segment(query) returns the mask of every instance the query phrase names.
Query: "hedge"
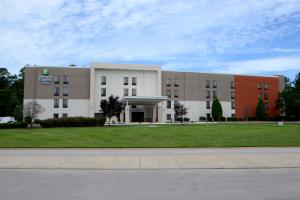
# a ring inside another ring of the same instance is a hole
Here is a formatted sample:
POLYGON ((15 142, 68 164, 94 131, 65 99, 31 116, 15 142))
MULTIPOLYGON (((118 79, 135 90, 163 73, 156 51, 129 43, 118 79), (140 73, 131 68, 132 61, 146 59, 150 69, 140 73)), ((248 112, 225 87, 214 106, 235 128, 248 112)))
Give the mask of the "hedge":
POLYGON ((66 117, 62 118, 55 119, 57 118, 55 118, 43 120, 40 120, 40 124, 41 126, 46 128, 57 127, 86 127, 99 126, 103 126, 105 123, 106 119, 104 118, 96 118, 78 117, 66 117))
POLYGON ((23 128, 27 128, 27 124, 22 122, 17 122, 13 123, 0 123, 0 129, 8 129, 23 128))

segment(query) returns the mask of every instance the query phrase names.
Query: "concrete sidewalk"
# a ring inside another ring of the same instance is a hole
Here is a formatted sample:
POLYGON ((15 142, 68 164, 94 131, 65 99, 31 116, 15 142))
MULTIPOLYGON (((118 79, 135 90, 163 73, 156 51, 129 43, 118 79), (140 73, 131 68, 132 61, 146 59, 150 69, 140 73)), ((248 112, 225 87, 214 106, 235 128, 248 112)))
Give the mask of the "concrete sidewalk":
POLYGON ((0 168, 39 169, 95 169, 100 170, 127 169, 182 169, 235 169, 290 168, 300 168, 300 148, 235 148, 231 149, 127 149, 123 150, 119 149, 110 149, 92 150, 88 149, 60 150, 4 150, 0 150, 0 168))

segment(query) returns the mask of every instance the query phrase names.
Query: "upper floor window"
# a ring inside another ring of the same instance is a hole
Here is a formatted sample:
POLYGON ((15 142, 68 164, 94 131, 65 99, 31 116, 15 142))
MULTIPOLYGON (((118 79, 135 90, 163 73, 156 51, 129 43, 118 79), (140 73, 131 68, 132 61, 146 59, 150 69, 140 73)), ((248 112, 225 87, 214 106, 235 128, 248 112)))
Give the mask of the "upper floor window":
POLYGON ((54 75, 54 82, 55 84, 59 84, 60 82, 60 76, 58 75, 54 75))
POLYGON ((269 108, 269 104, 267 103, 265 103, 265 109, 268 110, 269 108))
POLYGON ((234 91, 231 91, 231 99, 234 99, 235 98, 235 94, 234 91))
POLYGON ((262 93, 260 92, 259 91, 258 96, 259 99, 262 98, 262 93))
POLYGON ((175 87, 179 87, 179 79, 174 79, 174 85, 175 87))
POLYGON ((213 91, 213 98, 217 98, 217 91, 213 91))
POLYGON ((63 96, 68 96, 68 87, 63 87, 63 96))
POLYGON ((59 87, 54 87, 54 96, 59 96, 59 87))
POLYGON ((54 99, 54 108, 59 108, 59 99, 54 99))
POLYGON ((106 97, 106 88, 101 88, 101 97, 106 97))
POLYGON ((268 83, 264 83, 264 89, 266 89, 267 91, 268 87, 268 83))
POLYGON ((235 109, 235 102, 233 100, 231 103, 231 108, 234 109, 235 109))
POLYGON ((124 96, 128 96, 129 95, 128 92, 128 88, 124 88, 124 92, 123 90, 124 94, 124 96))
POLYGON ((205 83, 206 88, 210 88, 210 81, 208 80, 206 80, 205 83))
POLYGON ((101 76, 101 85, 106 85, 106 76, 101 76))
POLYGON ((206 92, 206 98, 210 98, 210 91, 208 89, 206 92))
POLYGON ((129 79, 128 81, 128 77, 124 77, 123 79, 123 83, 124 85, 128 85, 129 79))
POLYGON ((135 86, 137 85, 137 77, 132 77, 132 85, 135 86))
POLYGON ((171 97, 171 91, 172 90, 168 89, 166 91, 166 96, 171 97))
POLYGON ((63 108, 68 108, 68 99, 63 99, 63 108))
POLYGON ((136 88, 132 88, 132 96, 137 96, 137 92, 136 88))
POLYGON ((171 101, 169 100, 167 100, 167 109, 171 109, 171 101))
POLYGON ((230 88, 233 89, 235 88, 234 83, 234 81, 230 81, 230 88))
POLYGON ((210 109, 210 101, 206 101, 206 108, 209 109, 210 109))
POLYGON ((260 81, 258 84, 258 89, 260 90, 262 87, 262 85, 260 81))
POLYGON ((176 89, 174 91, 174 97, 178 98, 179 96, 179 91, 180 90, 176 89))
POLYGON ((217 81, 215 80, 213 80, 213 88, 217 88, 217 81))
POLYGON ((69 82, 69 76, 67 75, 63 75, 63 82, 64 84, 68 84, 69 82))
POLYGON ((264 99, 267 100, 268 100, 268 93, 266 92, 264 92, 264 99))
POLYGON ((171 79, 168 78, 164 81, 166 81, 166 86, 171 86, 171 79))

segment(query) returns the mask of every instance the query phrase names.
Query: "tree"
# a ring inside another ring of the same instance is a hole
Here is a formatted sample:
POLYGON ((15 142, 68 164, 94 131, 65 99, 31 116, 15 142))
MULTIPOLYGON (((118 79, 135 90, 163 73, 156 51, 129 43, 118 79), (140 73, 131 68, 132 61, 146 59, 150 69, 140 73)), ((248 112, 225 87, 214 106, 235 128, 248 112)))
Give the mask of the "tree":
POLYGON ((260 97, 259 99, 256 107, 256 118, 259 120, 265 120, 267 115, 266 116, 265 106, 263 101, 260 97))
POLYGON ((183 116, 187 114, 188 112, 187 113, 187 108, 182 104, 179 103, 181 102, 175 102, 174 105, 173 109, 174 109, 175 114, 177 117, 181 117, 180 118, 181 123, 183 120, 183 116))
POLYGON ((220 101, 219 102, 218 98, 214 98, 212 105, 212 117, 214 121, 221 121, 221 119, 223 115, 222 107, 220 101))
POLYGON ((23 120, 23 116, 22 107, 21 105, 17 105, 14 110, 14 114, 13 115, 16 121, 22 122, 21 121, 23 120))
POLYGON ((287 78, 285 76, 285 86, 284 90, 280 93, 276 102, 276 105, 279 110, 287 116, 291 118, 295 118, 300 119, 300 71, 296 76, 294 81, 292 82, 287 78))
POLYGON ((45 111, 44 107, 43 107, 39 104, 38 104, 36 100, 33 100, 29 102, 24 105, 23 111, 25 119, 27 119, 31 126, 32 128, 32 124, 33 120, 37 118, 39 114, 40 114, 45 111))
POLYGON ((114 115, 115 116, 118 118, 119 121, 120 114, 124 108, 124 106, 122 102, 120 101, 118 96, 116 96, 110 95, 107 101, 106 99, 101 100, 100 105, 101 110, 100 111, 104 116, 108 118, 109 126, 110 124, 111 119, 114 115))

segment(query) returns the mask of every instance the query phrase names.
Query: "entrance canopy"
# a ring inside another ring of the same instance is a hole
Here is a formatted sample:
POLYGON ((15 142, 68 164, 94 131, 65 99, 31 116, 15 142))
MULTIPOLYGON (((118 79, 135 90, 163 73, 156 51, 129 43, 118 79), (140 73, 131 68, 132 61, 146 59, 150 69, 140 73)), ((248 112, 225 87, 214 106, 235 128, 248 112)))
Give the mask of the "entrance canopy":
POLYGON ((122 100, 125 105, 127 104, 130 105, 155 105, 166 100, 167 100, 167 96, 127 96, 122 99, 124 100, 122 100))

